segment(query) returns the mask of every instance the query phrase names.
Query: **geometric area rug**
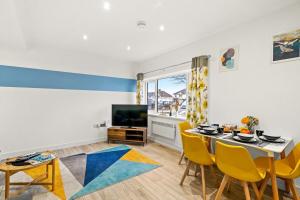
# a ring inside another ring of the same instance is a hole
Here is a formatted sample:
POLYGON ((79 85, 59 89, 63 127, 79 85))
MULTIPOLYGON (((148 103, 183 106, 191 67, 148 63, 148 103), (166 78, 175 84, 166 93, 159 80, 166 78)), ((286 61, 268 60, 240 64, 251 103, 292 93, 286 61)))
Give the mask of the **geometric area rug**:
POLYGON ((135 150, 125 145, 121 145, 113 148, 106 149, 96 152, 85 154, 80 154, 62 158, 60 159, 64 165, 68 168, 78 182, 82 185, 81 189, 71 196, 69 199, 73 200, 102 189, 109 186, 120 182, 130 178, 152 170, 160 166, 160 164, 147 157, 135 150))
MULTIPOLYGON (((11 187, 11 196, 10 200, 16 200, 57 199, 64 200, 69 199, 73 200, 84 196, 133 177, 152 170, 160 166, 160 164, 147 157, 135 150, 125 145, 122 145, 95 152, 79 154, 62 158, 56 160, 56 173, 55 190, 51 192, 51 187, 45 186, 33 186, 29 187, 25 190, 22 190, 22 187, 11 187), (14 193, 18 195, 13 195, 14 193)), ((12 182, 30 181, 38 177, 46 171, 46 167, 40 166, 40 167, 21 172, 14 174, 11 178, 12 182)), ((3 173, 0 173, 0 199, 4 199, 4 177, 3 173)), ((46 182, 50 182, 51 178, 51 173, 47 180, 43 180, 46 182)))

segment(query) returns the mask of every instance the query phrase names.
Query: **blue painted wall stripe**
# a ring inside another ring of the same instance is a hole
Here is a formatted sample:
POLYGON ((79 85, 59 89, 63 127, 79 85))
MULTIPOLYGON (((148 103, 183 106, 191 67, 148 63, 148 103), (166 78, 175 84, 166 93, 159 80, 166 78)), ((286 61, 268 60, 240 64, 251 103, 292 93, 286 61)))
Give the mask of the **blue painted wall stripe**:
POLYGON ((36 88, 59 89, 84 90, 108 91, 131 92, 136 92, 136 79, 130 79, 113 77, 92 75, 76 73, 64 72, 47 70, 17 67, 0 65, 0 87, 15 87, 36 88))

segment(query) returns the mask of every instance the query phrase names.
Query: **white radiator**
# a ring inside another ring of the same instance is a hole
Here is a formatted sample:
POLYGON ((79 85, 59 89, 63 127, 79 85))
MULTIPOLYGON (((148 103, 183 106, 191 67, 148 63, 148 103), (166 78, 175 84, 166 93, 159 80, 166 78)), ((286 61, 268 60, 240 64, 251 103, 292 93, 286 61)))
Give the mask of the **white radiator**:
POLYGON ((158 135, 169 139, 175 139, 176 133, 176 125, 175 125, 171 123, 155 121, 152 121, 152 134, 158 135))

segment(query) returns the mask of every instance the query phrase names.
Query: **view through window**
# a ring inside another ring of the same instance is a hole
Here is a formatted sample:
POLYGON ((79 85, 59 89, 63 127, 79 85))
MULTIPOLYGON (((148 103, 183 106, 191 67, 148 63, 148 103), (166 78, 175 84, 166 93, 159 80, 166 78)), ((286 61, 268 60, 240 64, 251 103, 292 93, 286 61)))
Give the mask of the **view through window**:
POLYGON ((155 91, 156 89, 156 81, 149 81, 147 84, 147 100, 148 110, 151 114, 151 112, 155 112, 156 95, 155 91))
POLYGON ((181 116, 185 116, 186 112, 186 104, 187 74, 182 74, 159 79, 157 81, 157 91, 155 91, 155 85, 156 81, 148 82, 148 107, 150 111, 155 110, 155 101, 157 95, 157 111, 158 113, 167 115, 171 112, 173 116, 174 113, 181 116))

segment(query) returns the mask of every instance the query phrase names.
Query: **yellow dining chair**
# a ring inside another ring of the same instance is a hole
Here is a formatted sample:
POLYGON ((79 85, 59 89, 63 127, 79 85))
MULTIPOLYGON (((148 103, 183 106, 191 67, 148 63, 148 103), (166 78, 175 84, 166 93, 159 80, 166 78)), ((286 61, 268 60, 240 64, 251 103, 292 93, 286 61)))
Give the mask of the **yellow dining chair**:
POLYGON ((183 133, 181 133, 184 152, 188 160, 187 166, 180 183, 180 185, 182 185, 187 175, 192 164, 200 165, 201 171, 202 184, 203 198, 205 200, 206 198, 206 190, 205 177, 204 166, 212 166, 214 163, 215 158, 214 155, 210 154, 208 151, 207 146, 204 140, 198 136, 194 136, 183 133))
MULTIPOLYGON (((183 133, 185 133, 185 130, 191 129, 192 127, 188 121, 182 121, 184 122, 180 122, 178 125, 180 134, 183 133)), ((180 165, 183 159, 185 154, 184 155, 184 150, 182 153, 178 164, 180 165)))
POLYGON ((261 195, 263 191, 258 189, 256 183, 264 179, 263 185, 266 180, 266 169, 257 167, 255 161, 245 147, 239 146, 228 145, 217 141, 216 144, 216 164, 219 169, 224 173, 224 177, 219 188, 215 199, 220 200, 224 189, 230 178, 236 179, 240 181, 243 187, 246 196, 246 200, 250 200, 250 195, 248 185, 248 183, 251 183, 257 198, 260 199, 261 195))
MULTIPOLYGON (((287 183, 287 191, 291 190, 293 195, 293 199, 295 199, 299 200, 300 198, 297 189, 293 180, 300 177, 300 143, 298 143, 288 155, 286 158, 280 160, 276 160, 275 163, 275 168, 276 176, 286 181, 287 183)), ((269 172, 270 171, 269 162, 268 163, 268 158, 258 158, 257 161, 258 166, 262 168, 267 168, 269 172)), ((264 190, 266 186, 266 184, 264 184, 262 189, 264 190)))
MULTIPOLYGON (((189 133, 184 132, 189 129, 192 129, 192 127, 188 121, 182 121, 184 122, 180 122, 178 125, 180 134, 182 133, 189 134, 189 133)), ((178 164, 180 165, 185 155, 183 150, 183 152, 182 153, 178 164)), ((197 136, 199 137, 206 142, 206 145, 209 146, 209 142, 207 141, 206 140, 203 136, 197 136)))

